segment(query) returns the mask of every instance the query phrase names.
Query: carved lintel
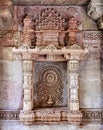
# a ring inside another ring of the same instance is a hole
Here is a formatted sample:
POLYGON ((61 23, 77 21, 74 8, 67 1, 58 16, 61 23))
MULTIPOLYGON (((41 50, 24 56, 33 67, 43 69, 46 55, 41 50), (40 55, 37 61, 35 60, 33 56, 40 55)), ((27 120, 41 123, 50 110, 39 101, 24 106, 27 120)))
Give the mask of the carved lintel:
POLYGON ((51 62, 53 60, 54 62, 54 58, 53 57, 56 56, 61 55, 59 56, 63 55, 65 55, 63 56, 67 59, 65 60, 72 59, 82 59, 83 56, 87 53, 88 53, 88 49, 87 48, 83 49, 79 46, 75 44, 71 46, 68 48, 64 47, 60 48, 56 48, 54 45, 50 44, 48 46, 44 47, 40 48, 42 47, 36 47, 33 49, 30 48, 26 45, 24 45, 17 49, 15 48, 14 47, 12 51, 14 51, 12 52, 17 54, 19 53, 25 56, 24 59, 32 59, 28 57, 31 55, 38 55, 36 56, 43 55, 52 56, 52 58, 51 62))

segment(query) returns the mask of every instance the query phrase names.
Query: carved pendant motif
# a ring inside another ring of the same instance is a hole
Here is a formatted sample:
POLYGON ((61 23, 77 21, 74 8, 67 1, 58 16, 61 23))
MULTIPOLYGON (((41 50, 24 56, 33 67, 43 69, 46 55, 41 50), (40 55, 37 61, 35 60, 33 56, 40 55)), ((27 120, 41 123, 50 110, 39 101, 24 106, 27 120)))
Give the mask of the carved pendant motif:
POLYGON ((36 94, 35 96, 37 104, 37 106, 44 107, 53 106, 57 106, 63 104, 61 105, 65 104, 63 102, 64 98, 63 100, 63 95, 64 85, 66 81, 67 80, 63 79, 63 73, 56 64, 57 63, 53 64, 54 63, 50 64, 48 61, 47 63, 41 64, 36 65, 36 69, 34 70, 36 70, 35 79, 36 80, 34 84, 35 84, 35 90, 36 94))

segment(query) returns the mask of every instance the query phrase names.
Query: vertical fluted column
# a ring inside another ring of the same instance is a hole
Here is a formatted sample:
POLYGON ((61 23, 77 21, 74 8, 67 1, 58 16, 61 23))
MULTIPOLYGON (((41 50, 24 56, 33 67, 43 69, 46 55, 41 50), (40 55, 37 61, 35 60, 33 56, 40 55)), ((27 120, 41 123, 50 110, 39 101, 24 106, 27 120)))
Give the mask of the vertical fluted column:
POLYGON ((23 86, 23 109, 20 114, 20 121, 24 123, 25 125, 29 125, 32 124, 33 120, 34 122, 34 112, 32 111, 33 109, 33 61, 31 60, 23 60, 23 75, 24 79, 23 86))
POLYGON ((69 72, 68 76, 68 80, 69 92, 69 101, 68 105, 70 106, 70 111, 79 111, 79 105, 78 90, 79 88, 78 79, 79 81, 78 77, 78 73, 79 61, 77 60, 71 59, 67 62, 68 74, 69 72))

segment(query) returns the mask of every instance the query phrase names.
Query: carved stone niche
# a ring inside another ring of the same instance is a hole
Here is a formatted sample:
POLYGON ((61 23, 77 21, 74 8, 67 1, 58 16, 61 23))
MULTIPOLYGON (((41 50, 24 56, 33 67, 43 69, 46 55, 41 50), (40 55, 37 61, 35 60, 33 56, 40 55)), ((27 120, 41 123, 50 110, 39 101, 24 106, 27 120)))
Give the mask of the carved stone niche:
POLYGON ((75 19, 73 18, 71 19, 69 29, 70 33, 69 38, 72 43, 68 44, 71 46, 65 46, 63 40, 64 42, 64 34, 62 32, 64 28, 63 29, 64 19, 59 15, 57 15, 53 9, 49 9, 48 11, 49 13, 50 14, 46 15, 47 11, 47 10, 44 10, 37 21, 36 28, 36 35, 37 39, 35 48, 30 47, 31 43, 31 39, 30 38, 31 34, 33 31, 31 28, 31 21, 29 17, 24 18, 24 29, 23 36, 25 43, 21 43, 23 45, 17 48, 13 48, 13 51, 17 58, 20 55, 23 62, 23 74, 24 78, 23 85, 24 92, 23 93, 23 108, 21 112, 19 117, 21 122, 26 125, 28 125, 42 123, 50 124, 55 123, 63 123, 76 124, 80 124, 80 123, 82 119, 82 114, 79 109, 79 73, 78 71, 79 67, 79 61, 83 59, 84 55, 89 51, 85 48, 84 49, 77 44, 76 43, 75 38, 75 34, 78 30, 76 25, 77 23, 75 19), (56 16, 60 21, 60 22, 56 24, 55 25, 56 16), (42 16, 46 16, 43 19, 42 20, 42 16), (72 22, 73 23, 73 27, 71 27, 72 22), (51 20, 51 16, 53 16, 52 18, 51 20), (61 43, 59 41, 60 39, 61 43), (63 34, 62 36, 60 35, 63 34))
POLYGON ((45 46, 49 44, 52 44, 56 46, 64 46, 64 42, 65 32, 64 34, 65 26, 65 19, 56 11, 57 10, 52 8, 48 8, 43 10, 42 11, 41 13, 35 21, 35 31, 37 39, 36 44, 36 46, 45 46))

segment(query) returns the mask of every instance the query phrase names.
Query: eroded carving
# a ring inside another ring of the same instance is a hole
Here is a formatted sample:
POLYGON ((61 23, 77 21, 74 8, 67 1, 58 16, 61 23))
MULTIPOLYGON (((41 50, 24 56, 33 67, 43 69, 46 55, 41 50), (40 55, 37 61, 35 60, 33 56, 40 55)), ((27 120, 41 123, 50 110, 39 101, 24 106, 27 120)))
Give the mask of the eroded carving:
POLYGON ((69 43, 70 45, 75 44, 77 43, 76 39, 76 35, 79 31, 78 27, 78 23, 76 19, 73 17, 69 19, 69 31, 68 29, 69 33, 69 43))
POLYGON ((38 30, 64 30, 65 28, 65 19, 58 13, 56 9, 52 8, 47 8, 43 10, 39 16, 38 19, 37 18, 35 22, 36 30, 40 31, 38 30))
POLYGON ((32 123, 36 121, 45 122, 57 122, 64 121, 64 119, 69 123, 80 124, 82 118, 82 114, 79 110, 79 100, 78 96, 79 84, 78 72, 79 64, 79 60, 81 60, 82 55, 84 56, 88 51, 84 49, 77 44, 78 42, 76 37, 77 33, 78 35, 79 29, 83 27, 78 25, 78 21, 82 20, 76 7, 62 7, 63 12, 62 14, 61 7, 38 7, 38 12, 35 13, 36 7, 25 8, 27 7, 18 7, 18 18, 23 20, 22 23, 23 23, 21 29, 23 33, 22 45, 17 48, 13 48, 13 52, 17 54, 21 54, 21 58, 23 61, 23 72, 24 80, 23 87, 24 91, 23 104, 23 109, 20 113, 20 121, 27 125, 34 124, 32 123), (67 61, 67 70, 65 68, 64 70, 59 68, 60 65, 57 66, 50 63, 50 61, 57 61, 59 56, 63 59, 59 58, 59 61, 67 61), (43 65, 43 62, 36 65, 34 69, 33 65, 33 56, 36 57, 37 55, 37 61, 49 61, 49 65, 43 65), (35 41, 34 46, 31 46, 32 40, 31 36, 35 37, 35 41), (42 110, 44 109, 39 110, 38 107, 47 107, 48 109, 42 110), (65 111, 59 110, 66 106, 68 110, 65 111), (65 37, 69 38, 68 43, 65 43, 65 37), (52 107, 61 107, 58 109, 49 109, 52 107), (33 71, 34 73, 34 88, 33 85, 33 71), (63 75, 65 70, 67 71, 67 75, 63 75), (66 81, 64 82, 63 76, 65 76, 66 81), (68 86, 66 86, 68 80, 68 86), (33 28, 31 27, 33 23, 33 28), (65 99, 64 101, 64 97, 66 97, 65 99))
POLYGON ((32 21, 28 15, 24 18, 23 24, 24 22, 23 31, 22 40, 22 44, 25 44, 29 46, 30 48, 31 44, 31 38, 32 40, 31 36, 34 30, 32 28, 32 21))
POLYGON ((98 0, 91 0, 88 6, 88 15, 95 20, 96 20, 103 15, 103 9, 102 4, 103 4, 101 0, 96 1, 98 0))
POLYGON ((0 25, 0 30, 12 30, 13 24, 13 9, 11 0, 3 0, 5 1, 0 1, 0 5, 1 5, 2 2, 2 6, 0 6, 0 25))

